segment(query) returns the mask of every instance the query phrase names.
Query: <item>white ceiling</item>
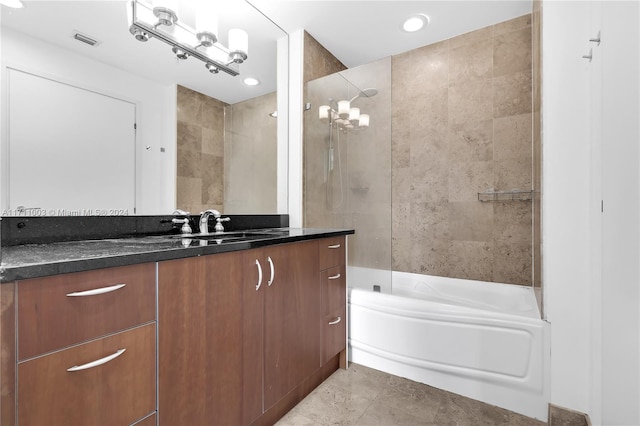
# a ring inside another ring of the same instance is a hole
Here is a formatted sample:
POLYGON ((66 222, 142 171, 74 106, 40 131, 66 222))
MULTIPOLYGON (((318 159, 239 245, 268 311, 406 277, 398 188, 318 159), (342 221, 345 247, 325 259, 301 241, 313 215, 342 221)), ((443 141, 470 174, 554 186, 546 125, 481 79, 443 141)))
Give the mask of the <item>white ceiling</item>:
POLYGON ((501 0, 493 1, 475 0, 383 1, 295 0, 248 0, 279 26, 289 33, 299 29, 304 29, 343 63, 350 68, 368 63, 385 57, 404 52, 477 29, 530 13, 532 9, 532 0, 501 0), (422 30, 415 33, 406 33, 401 27, 404 19, 417 13, 426 14, 430 19, 429 25, 422 30))
MULTIPOLYGON (((202 62, 194 59, 178 62, 167 45, 153 38, 146 43, 137 42, 128 31, 125 0, 54 1, 33 1, 25 0, 26 8, 17 10, 1 7, 2 26, 26 33, 45 41, 90 57, 126 71, 163 83, 177 83, 229 103, 234 103, 276 90, 276 40, 285 36, 285 32, 305 29, 349 68, 354 67, 525 14, 531 11, 532 0, 472 1, 429 1, 247 0, 206 0, 219 2, 222 11, 220 25, 222 42, 226 44, 226 29, 235 27, 244 28, 249 34, 249 58, 240 68, 241 75, 235 78, 221 72, 215 76, 207 72, 202 62), (415 13, 424 13, 430 17, 430 25, 416 33, 407 33, 401 30, 402 19, 415 13), (71 37, 75 29, 101 41, 98 47, 90 47, 76 41, 71 37), (241 81, 246 75, 258 78, 263 83, 253 88, 242 85, 241 81)), ((194 18, 188 0, 180 0, 181 9, 189 9, 179 14, 187 24, 194 18)))

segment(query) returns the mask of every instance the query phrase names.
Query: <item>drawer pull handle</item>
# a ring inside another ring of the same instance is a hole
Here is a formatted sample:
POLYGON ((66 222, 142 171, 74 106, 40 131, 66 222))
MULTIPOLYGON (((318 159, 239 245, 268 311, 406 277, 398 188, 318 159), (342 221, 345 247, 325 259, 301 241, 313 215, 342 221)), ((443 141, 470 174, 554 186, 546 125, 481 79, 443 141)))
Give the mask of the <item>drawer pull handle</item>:
POLYGON ((92 362, 78 366, 74 366, 67 369, 68 372, 72 372, 84 370, 92 368, 106 363, 118 357, 124 353, 127 349, 119 349, 116 353, 92 362))
POLYGON ((263 277, 263 272, 260 263, 258 259, 256 259, 255 263, 258 269, 258 281, 256 285, 256 291, 258 291, 261 286, 263 277))
POLYGON ((331 249, 336 249, 341 247, 341 244, 336 244, 334 245, 329 245, 328 248, 331 249))
POLYGON ((269 257, 267 258, 268 262, 270 265, 270 269, 271 273, 270 278, 268 282, 268 286, 270 286, 273 284, 275 273, 275 269, 274 264, 271 258, 269 257))
POLYGON ((328 277, 329 280, 333 280, 338 279, 341 277, 341 274, 339 273, 333 276, 328 277))
POLYGON ((329 322, 328 324, 331 325, 335 325, 341 322, 341 317, 338 317, 334 320, 329 322))
POLYGON ((115 285, 91 290, 69 293, 65 296, 72 297, 79 297, 97 295, 115 291, 126 286, 126 284, 119 284, 115 285))

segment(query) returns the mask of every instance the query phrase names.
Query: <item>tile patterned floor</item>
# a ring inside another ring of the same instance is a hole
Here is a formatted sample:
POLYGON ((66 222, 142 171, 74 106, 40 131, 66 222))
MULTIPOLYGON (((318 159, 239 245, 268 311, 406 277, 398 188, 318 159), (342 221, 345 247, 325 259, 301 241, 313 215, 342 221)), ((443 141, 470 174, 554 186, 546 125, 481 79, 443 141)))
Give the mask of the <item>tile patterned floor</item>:
POLYGON ((276 424, 278 426, 322 426, 326 425, 389 426, 447 426, 451 425, 466 426, 496 425, 513 426, 540 426, 546 423, 490 405, 405 379, 355 364, 351 364, 348 370, 339 370, 321 385, 276 424))

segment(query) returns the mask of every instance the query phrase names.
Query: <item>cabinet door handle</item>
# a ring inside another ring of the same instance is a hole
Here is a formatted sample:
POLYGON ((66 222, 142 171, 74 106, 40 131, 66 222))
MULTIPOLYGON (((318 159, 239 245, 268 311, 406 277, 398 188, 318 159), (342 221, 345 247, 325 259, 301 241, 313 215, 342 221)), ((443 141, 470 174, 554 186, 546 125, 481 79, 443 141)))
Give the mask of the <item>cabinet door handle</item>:
POLYGON ((115 291, 126 286, 126 284, 118 284, 112 286, 100 288, 84 291, 68 293, 66 296, 71 297, 79 297, 97 295, 115 291))
POLYGON ((78 366, 74 366, 67 369, 68 372, 72 372, 84 370, 92 368, 106 363, 118 357, 123 354, 127 350, 123 348, 119 350, 113 354, 89 363, 78 366))
POLYGON ((256 291, 258 291, 261 286, 263 277, 263 272, 260 263, 258 259, 256 259, 255 263, 258 269, 258 281, 256 285, 256 291))
POLYGON ((341 247, 341 244, 335 244, 333 245, 329 245, 328 248, 331 249, 336 249, 341 247))
POLYGON ((334 320, 329 322, 328 324, 331 325, 335 325, 341 322, 341 318, 340 316, 338 317, 334 320))
POLYGON ((341 277, 341 274, 339 273, 333 276, 328 277, 329 280, 333 280, 338 279, 341 277))
POLYGON ((268 259, 267 259, 270 265, 270 269, 271 273, 270 278, 268 282, 268 286, 271 286, 274 280, 275 273, 275 269, 274 264, 271 258, 269 256, 268 259))

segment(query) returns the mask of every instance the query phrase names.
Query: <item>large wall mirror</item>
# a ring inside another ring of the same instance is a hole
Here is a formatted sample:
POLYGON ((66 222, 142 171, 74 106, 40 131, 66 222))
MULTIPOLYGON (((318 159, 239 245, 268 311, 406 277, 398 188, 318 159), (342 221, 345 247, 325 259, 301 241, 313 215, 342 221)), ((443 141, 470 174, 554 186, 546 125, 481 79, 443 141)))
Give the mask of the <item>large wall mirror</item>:
MULTIPOLYGON (((69 215, 168 214, 178 207, 196 213, 206 208, 217 208, 227 214, 263 214, 286 213, 286 161, 278 161, 286 151, 287 81, 287 35, 246 1, 215 0, 219 42, 227 48, 229 29, 240 28, 248 33, 248 59, 237 66, 238 76, 210 72, 205 63, 193 57, 180 61, 169 45, 155 38, 140 43, 129 31, 128 13, 131 1, 26 1, 24 9, 1 8, 1 122, 0 199, 1 215, 69 215), (260 82, 252 87, 243 83, 248 76, 260 82)), ((176 2, 179 22, 195 29, 197 0, 176 2)))

